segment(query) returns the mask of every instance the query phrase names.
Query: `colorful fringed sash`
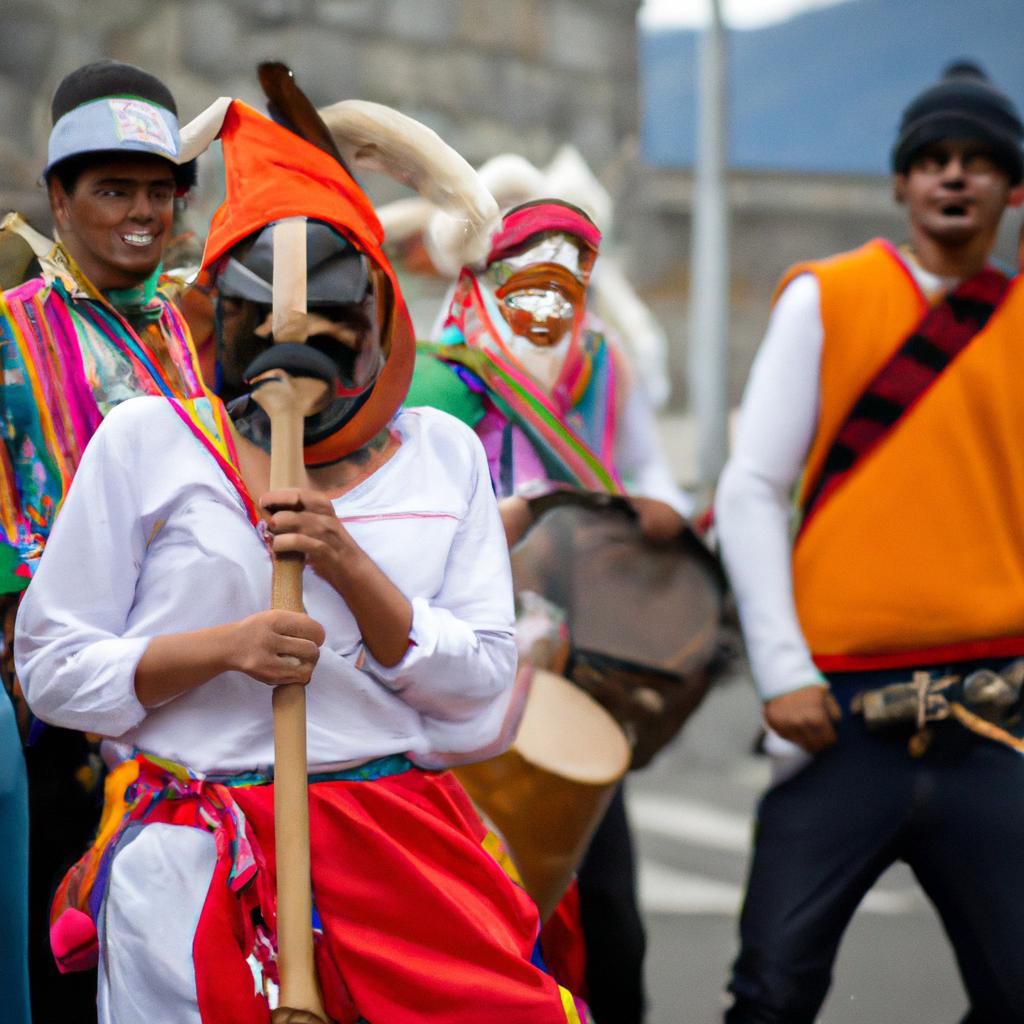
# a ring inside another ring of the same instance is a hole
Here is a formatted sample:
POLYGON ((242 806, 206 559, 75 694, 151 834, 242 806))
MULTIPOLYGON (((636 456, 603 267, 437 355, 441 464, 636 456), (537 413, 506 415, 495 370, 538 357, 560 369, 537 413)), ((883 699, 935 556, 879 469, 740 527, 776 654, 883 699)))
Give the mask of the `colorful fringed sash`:
MULTIPOLYGON (((98 938, 94 922, 99 919, 119 841, 132 829, 149 823, 169 821, 215 833, 218 851, 231 860, 227 879, 229 889, 251 904, 268 926, 273 926, 274 895, 266 880, 265 862, 257 844, 250 837, 245 817, 232 795, 234 789, 272 784, 272 770, 232 776, 207 776, 164 758, 139 753, 110 772, 105 783, 104 811, 96 839, 82 858, 68 871, 55 894, 51 910, 51 945, 59 968, 63 973, 95 967, 98 950, 98 938)), ((412 764, 403 755, 389 755, 343 770, 310 775, 310 783, 330 781, 372 781, 411 770, 412 764)), ((267 970, 275 952, 271 932, 250 937, 267 951, 267 970)))

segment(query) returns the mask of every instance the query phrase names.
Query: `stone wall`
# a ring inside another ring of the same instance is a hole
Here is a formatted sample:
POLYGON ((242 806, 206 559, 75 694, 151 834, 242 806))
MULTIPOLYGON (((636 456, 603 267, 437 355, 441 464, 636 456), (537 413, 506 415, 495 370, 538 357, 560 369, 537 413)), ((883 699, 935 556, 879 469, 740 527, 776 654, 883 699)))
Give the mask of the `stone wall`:
POLYGON ((0 0, 4 44, 0 51, 0 208, 18 208, 37 219, 46 216, 45 198, 34 182, 45 156, 49 100, 58 81, 70 68, 105 55, 139 64, 163 78, 175 93, 183 120, 192 117, 216 96, 225 93, 259 103, 254 67, 261 59, 281 59, 291 65, 304 89, 318 105, 352 97, 390 104, 426 122, 475 164, 503 150, 515 150, 537 163, 547 162, 561 142, 574 142, 594 168, 604 168, 638 129, 635 14, 641 0, 144 0, 0 0))

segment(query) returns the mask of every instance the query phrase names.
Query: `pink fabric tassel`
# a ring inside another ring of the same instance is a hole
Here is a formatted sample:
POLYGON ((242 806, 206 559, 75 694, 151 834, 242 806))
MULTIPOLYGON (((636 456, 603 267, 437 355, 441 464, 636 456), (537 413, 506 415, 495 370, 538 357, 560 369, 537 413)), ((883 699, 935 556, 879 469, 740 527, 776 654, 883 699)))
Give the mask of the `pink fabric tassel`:
POLYGON ((88 915, 75 908, 68 908, 63 911, 56 921, 51 924, 50 933, 51 948, 58 968, 61 973, 68 973, 90 969, 96 967, 98 962, 98 934, 94 923, 88 915))

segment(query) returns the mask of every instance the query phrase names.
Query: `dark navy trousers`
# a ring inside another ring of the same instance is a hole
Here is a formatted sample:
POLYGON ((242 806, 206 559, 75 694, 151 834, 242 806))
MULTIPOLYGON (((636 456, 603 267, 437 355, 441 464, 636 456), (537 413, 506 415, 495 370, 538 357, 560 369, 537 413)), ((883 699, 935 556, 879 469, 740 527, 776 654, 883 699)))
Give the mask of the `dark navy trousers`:
POLYGON ((740 924, 740 948, 729 986, 734 1002, 724 1018, 728 1024, 812 1024, 827 993, 839 941, 858 904, 880 875, 897 860, 905 861, 938 911, 952 945, 972 1009, 964 1024, 1011 1024, 1024 1021, 1024 756, 951 722, 933 726, 933 742, 921 758, 912 758, 907 749, 910 728, 871 734, 848 709, 849 700, 859 690, 910 677, 911 671, 833 676, 833 691, 845 709, 835 746, 821 753, 805 769, 766 792, 759 807, 754 852, 740 924))
POLYGON ((646 940, 638 905, 634 849, 624 801, 624 786, 620 784, 589 846, 578 873, 581 918, 586 948, 586 975, 588 1003, 596 1024, 641 1024, 645 1010, 643 969, 646 940))

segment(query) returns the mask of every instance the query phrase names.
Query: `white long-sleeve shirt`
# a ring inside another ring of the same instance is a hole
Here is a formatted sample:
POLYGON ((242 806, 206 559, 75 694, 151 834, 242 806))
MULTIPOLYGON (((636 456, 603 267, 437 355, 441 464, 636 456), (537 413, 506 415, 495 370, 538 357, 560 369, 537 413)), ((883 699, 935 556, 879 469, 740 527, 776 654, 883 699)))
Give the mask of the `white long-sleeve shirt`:
MULTIPOLYGON (((722 554, 734 591, 755 683, 763 701, 823 680, 813 661, 799 623, 794 601, 791 565, 793 494, 818 427, 820 362, 824 339, 818 280, 810 273, 798 275, 783 291, 775 305, 746 387, 732 453, 720 479, 715 499, 715 513, 722 554)), ((933 295, 956 286, 956 280, 932 275, 910 259, 904 261, 926 295, 933 295)))
POLYGON ((823 679, 813 662, 798 621, 793 594, 791 563, 792 492, 801 472, 817 426, 819 407, 819 371, 823 338, 818 281, 812 274, 799 275, 780 295, 748 379, 731 456, 721 476, 715 497, 715 516, 722 556, 734 591, 753 676, 762 699, 767 700, 823 679))
MULTIPOLYGON (((247 519, 239 498, 214 461, 162 397, 130 399, 108 415, 88 447, 35 577, 19 609, 15 650, 20 679, 32 710, 45 721, 116 739, 109 757, 125 756, 134 748, 177 761, 203 772, 241 772, 265 767, 273 763, 271 688, 237 672, 227 672, 153 710, 142 707, 135 694, 133 673, 151 637, 237 621, 270 606, 271 558, 265 541, 247 519)), ((304 599, 308 613, 325 627, 327 638, 307 690, 308 750, 310 768, 321 769, 403 751, 425 765, 444 755, 487 747, 499 735, 508 709, 516 661, 508 554, 483 451, 472 431, 444 413, 424 409, 402 412, 392 425, 402 443, 390 461, 333 504, 352 537, 413 603, 412 645, 400 664, 385 669, 364 648, 356 621, 338 593, 309 569, 304 573, 304 599)))

